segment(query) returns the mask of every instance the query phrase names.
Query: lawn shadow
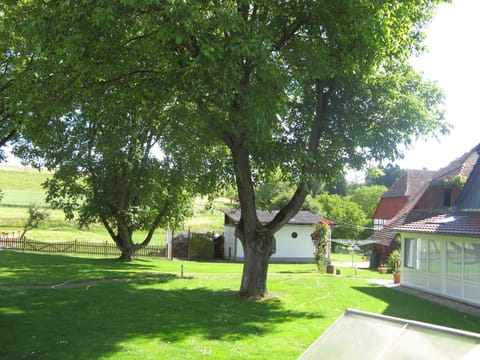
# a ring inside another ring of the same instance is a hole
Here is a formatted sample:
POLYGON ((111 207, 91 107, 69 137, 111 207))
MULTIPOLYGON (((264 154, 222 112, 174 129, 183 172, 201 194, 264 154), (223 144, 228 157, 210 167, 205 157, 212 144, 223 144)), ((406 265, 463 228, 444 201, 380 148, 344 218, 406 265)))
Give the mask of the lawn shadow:
POLYGON ((315 274, 316 272, 312 270, 295 270, 291 271, 281 270, 283 271, 278 271, 272 273, 274 274, 276 273, 281 274, 315 274))
POLYGON ((87 279, 100 279, 118 276, 122 274, 128 275, 139 270, 147 270, 154 267, 148 263, 137 260, 131 263, 119 261, 114 258, 100 258, 82 257, 54 254, 27 253, 12 251, 0 251, 0 285, 50 285, 60 283, 66 281, 81 281, 87 279))
MULTIPOLYGON (((80 288, 45 290, 22 290, 15 294, 16 305, 0 309, 1 327, 15 329, 4 334, 0 340, 0 358, 24 358, 26 353, 33 357, 58 359, 77 358, 94 359, 101 358, 126 351, 127 342, 132 339, 140 338, 144 341, 152 341, 159 346, 166 343, 175 343, 190 339, 218 340, 228 343, 250 336, 262 336, 274 330, 276 324, 287 322, 299 317, 313 318, 317 315, 285 309, 279 300, 272 299, 258 302, 245 301, 230 290, 213 290, 209 288, 186 288, 164 289, 157 280, 145 280, 133 283, 112 283, 80 288), (18 335, 23 340, 18 342, 18 335)), ((8 303, 8 291, 0 291, 0 303, 8 303)), ((190 286, 183 280, 178 278, 179 286, 190 286)))
POLYGON ((388 304, 383 313, 385 315, 424 322, 455 328, 459 328, 459 318, 462 318, 462 330, 480 332, 480 327, 479 318, 473 315, 467 314, 461 312, 441 304, 390 288, 372 284, 368 286, 354 286, 353 289, 380 300, 388 304))

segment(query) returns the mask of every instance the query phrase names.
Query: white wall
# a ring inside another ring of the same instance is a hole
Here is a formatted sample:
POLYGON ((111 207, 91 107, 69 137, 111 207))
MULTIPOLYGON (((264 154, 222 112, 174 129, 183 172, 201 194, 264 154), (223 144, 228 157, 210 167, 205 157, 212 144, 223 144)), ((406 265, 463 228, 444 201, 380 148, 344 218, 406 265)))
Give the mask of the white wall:
POLYGON ((476 305, 480 305, 480 256, 474 254, 477 248, 471 245, 480 246, 480 238, 459 237, 429 234, 401 233, 402 247, 402 270, 401 281, 403 285, 451 298, 476 305), (424 243, 423 249, 417 249, 416 259, 413 267, 406 267, 407 263, 405 258, 406 246, 406 239, 416 239, 424 243))
MULTIPOLYGON (((271 262, 278 261, 309 262, 313 262, 314 247, 310 236, 313 231, 313 225, 299 225, 287 224, 275 234, 276 244, 276 253, 271 256, 271 262), (291 237, 294 232, 298 235, 296 238, 291 237)), ((230 252, 232 260, 241 260, 244 256, 243 248, 240 241, 234 237, 234 227, 226 225, 225 228, 225 241, 224 250, 226 259, 229 259, 229 252, 230 252)))
POLYGON ((224 255, 225 259, 229 259, 234 260, 236 259, 236 240, 234 235, 235 227, 233 226, 225 225, 224 228, 224 236, 225 240, 224 245, 224 255))

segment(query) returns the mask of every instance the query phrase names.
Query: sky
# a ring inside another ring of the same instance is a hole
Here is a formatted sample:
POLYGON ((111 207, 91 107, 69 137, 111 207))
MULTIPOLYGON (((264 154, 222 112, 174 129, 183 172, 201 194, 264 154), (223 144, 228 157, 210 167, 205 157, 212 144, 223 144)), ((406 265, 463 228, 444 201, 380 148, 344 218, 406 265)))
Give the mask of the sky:
POLYGON ((412 61, 413 66, 430 80, 435 81, 445 94, 445 118, 453 127, 449 135, 441 136, 438 141, 434 139, 415 143, 411 151, 406 152, 405 158, 397 162, 402 168, 438 170, 472 149, 480 142, 480 115, 479 111, 480 95, 479 87, 480 83, 480 23, 477 18, 480 13, 480 0, 454 0, 449 4, 442 4, 438 7, 434 19, 427 27, 425 44, 429 51, 419 58, 412 61))
MULTIPOLYGON (((425 44, 428 49, 426 53, 419 58, 412 60, 414 67, 428 78, 436 83, 445 93, 445 118, 453 127, 450 134, 436 139, 415 142, 409 151, 406 151, 404 159, 396 162, 404 169, 420 169, 437 170, 447 165, 452 161, 467 152, 480 143, 480 116, 477 105, 480 101, 480 92, 478 88, 480 84, 480 42, 478 38, 480 34, 480 22, 477 17, 480 12, 480 0, 454 0, 449 4, 441 4, 438 8, 434 17, 427 27, 425 44)), ((11 158, 10 163, 18 162, 11 158)))

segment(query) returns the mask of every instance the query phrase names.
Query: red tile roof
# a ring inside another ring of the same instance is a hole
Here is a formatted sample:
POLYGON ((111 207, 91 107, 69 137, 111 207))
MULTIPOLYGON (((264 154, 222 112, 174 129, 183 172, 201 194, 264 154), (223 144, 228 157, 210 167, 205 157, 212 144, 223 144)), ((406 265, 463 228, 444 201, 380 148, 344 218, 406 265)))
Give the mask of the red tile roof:
POLYGON ((458 213, 452 213, 442 214, 417 221, 411 222, 395 228, 393 230, 404 232, 429 233, 457 235, 472 236, 480 236, 480 212, 460 212, 458 213))
POLYGON ((431 182, 440 182, 444 180, 449 180, 459 175, 466 176, 468 180, 458 204, 463 206, 446 213, 440 209, 436 212, 416 211, 412 210, 423 194, 428 186, 429 182, 423 183, 423 187, 419 188, 416 194, 410 198, 409 202, 405 206, 383 229, 373 234, 369 239, 378 241, 381 245, 392 246, 397 245, 396 241, 396 237, 399 231, 406 232, 447 234, 470 236, 480 236, 480 206, 476 206, 480 201, 480 163, 479 158, 480 148, 480 144, 473 149, 455 160, 445 167, 441 169, 436 173, 431 182))

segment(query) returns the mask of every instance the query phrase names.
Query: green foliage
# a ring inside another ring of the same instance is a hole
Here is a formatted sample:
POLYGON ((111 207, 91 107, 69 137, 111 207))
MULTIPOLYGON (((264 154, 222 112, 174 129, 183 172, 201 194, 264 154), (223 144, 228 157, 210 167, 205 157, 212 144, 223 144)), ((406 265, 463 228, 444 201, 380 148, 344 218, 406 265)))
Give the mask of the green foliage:
POLYGON ((213 259, 214 253, 214 244, 212 238, 207 234, 192 234, 189 244, 189 255, 190 259, 195 260, 209 260, 213 259))
MULTIPOLYGON (((293 196, 296 187, 291 183, 284 180, 281 171, 278 171, 267 181, 256 187, 255 196, 258 209, 264 210, 277 211, 285 207, 293 196)), ((313 213, 320 213, 320 207, 315 202, 311 196, 307 196, 300 209, 309 211, 313 213)))
POLYGON ((372 174, 373 168, 368 171, 366 177, 365 181, 367 185, 382 185, 386 187, 386 188, 390 188, 403 174, 406 170, 401 169, 399 165, 393 165, 392 163, 388 163, 385 167, 381 166, 377 168, 377 175, 379 174, 378 171, 384 175, 378 176, 372 174))
POLYGON ((36 205, 31 205, 28 209, 28 217, 23 226, 23 231, 19 239, 23 239, 28 231, 37 228, 43 222, 50 216, 48 211, 39 209, 36 205))
MULTIPOLYGON (((181 159, 206 176, 199 184, 224 188, 235 178, 243 217, 242 238, 266 232, 272 235, 297 212, 316 181, 331 183, 348 167, 358 168, 373 160, 394 159, 400 156, 399 144, 409 144, 413 138, 448 131, 440 107, 443 98, 438 88, 414 72, 408 61, 412 55, 421 50, 422 27, 431 17, 437 1, 410 0, 393 3, 389 1, 332 1, 321 4, 310 0, 297 7, 286 1, 271 1, 267 3, 227 2, 216 3, 199 1, 177 2, 138 1, 98 2, 80 0, 54 3, 18 2, 11 5, 8 21, 29 47, 22 55, 31 59, 28 71, 22 78, 23 101, 17 103, 24 112, 22 135, 39 146, 23 152, 24 157, 41 163, 46 148, 54 149, 52 158, 60 159, 83 152, 103 129, 95 125, 114 122, 125 123, 128 115, 146 122, 136 126, 151 128, 154 135, 164 135, 161 150, 175 160, 181 159), (297 190, 274 220, 260 229, 255 213, 254 185, 262 182, 280 167, 297 190), (87 123, 82 127, 69 128, 69 120, 81 113, 87 123), (77 136, 80 130, 90 131, 90 137, 77 136), (52 129, 54 135, 45 137, 45 129, 52 129), (64 141, 66 135, 79 141, 64 141)), ((119 143, 100 138, 115 151, 122 149, 119 143)), ((242 241, 253 248, 259 243, 253 238, 242 241)), ((116 127, 107 127, 105 133, 115 134, 116 127)), ((95 147, 94 154, 107 154, 95 147)))
POLYGON ((430 186, 433 187, 437 186, 452 187, 454 186, 460 190, 462 190, 464 187, 466 183, 467 179, 467 177, 460 174, 459 174, 450 179, 444 179, 440 181, 435 182, 435 181, 431 182, 430 186))
POLYGON ((331 235, 331 229, 330 225, 326 222, 321 222, 314 225, 314 230, 311 235, 312 241, 314 245, 314 262, 320 272, 325 272, 328 260, 327 255, 329 243, 331 235))
POLYGON ((332 238, 343 239, 360 239, 364 238, 363 233, 363 227, 368 224, 368 220, 365 215, 360 206, 348 198, 337 195, 321 194, 318 199, 322 209, 321 215, 334 221, 337 224, 333 227, 332 234, 332 238))
POLYGON ((390 270, 394 273, 400 273, 401 269, 401 253, 398 249, 391 252, 388 258, 388 265, 390 270))
POLYGON ((354 202, 359 205, 362 210, 365 214, 368 219, 372 218, 378 204, 382 195, 387 191, 387 187, 380 185, 375 185, 373 186, 360 186, 356 188, 350 198, 354 202))

